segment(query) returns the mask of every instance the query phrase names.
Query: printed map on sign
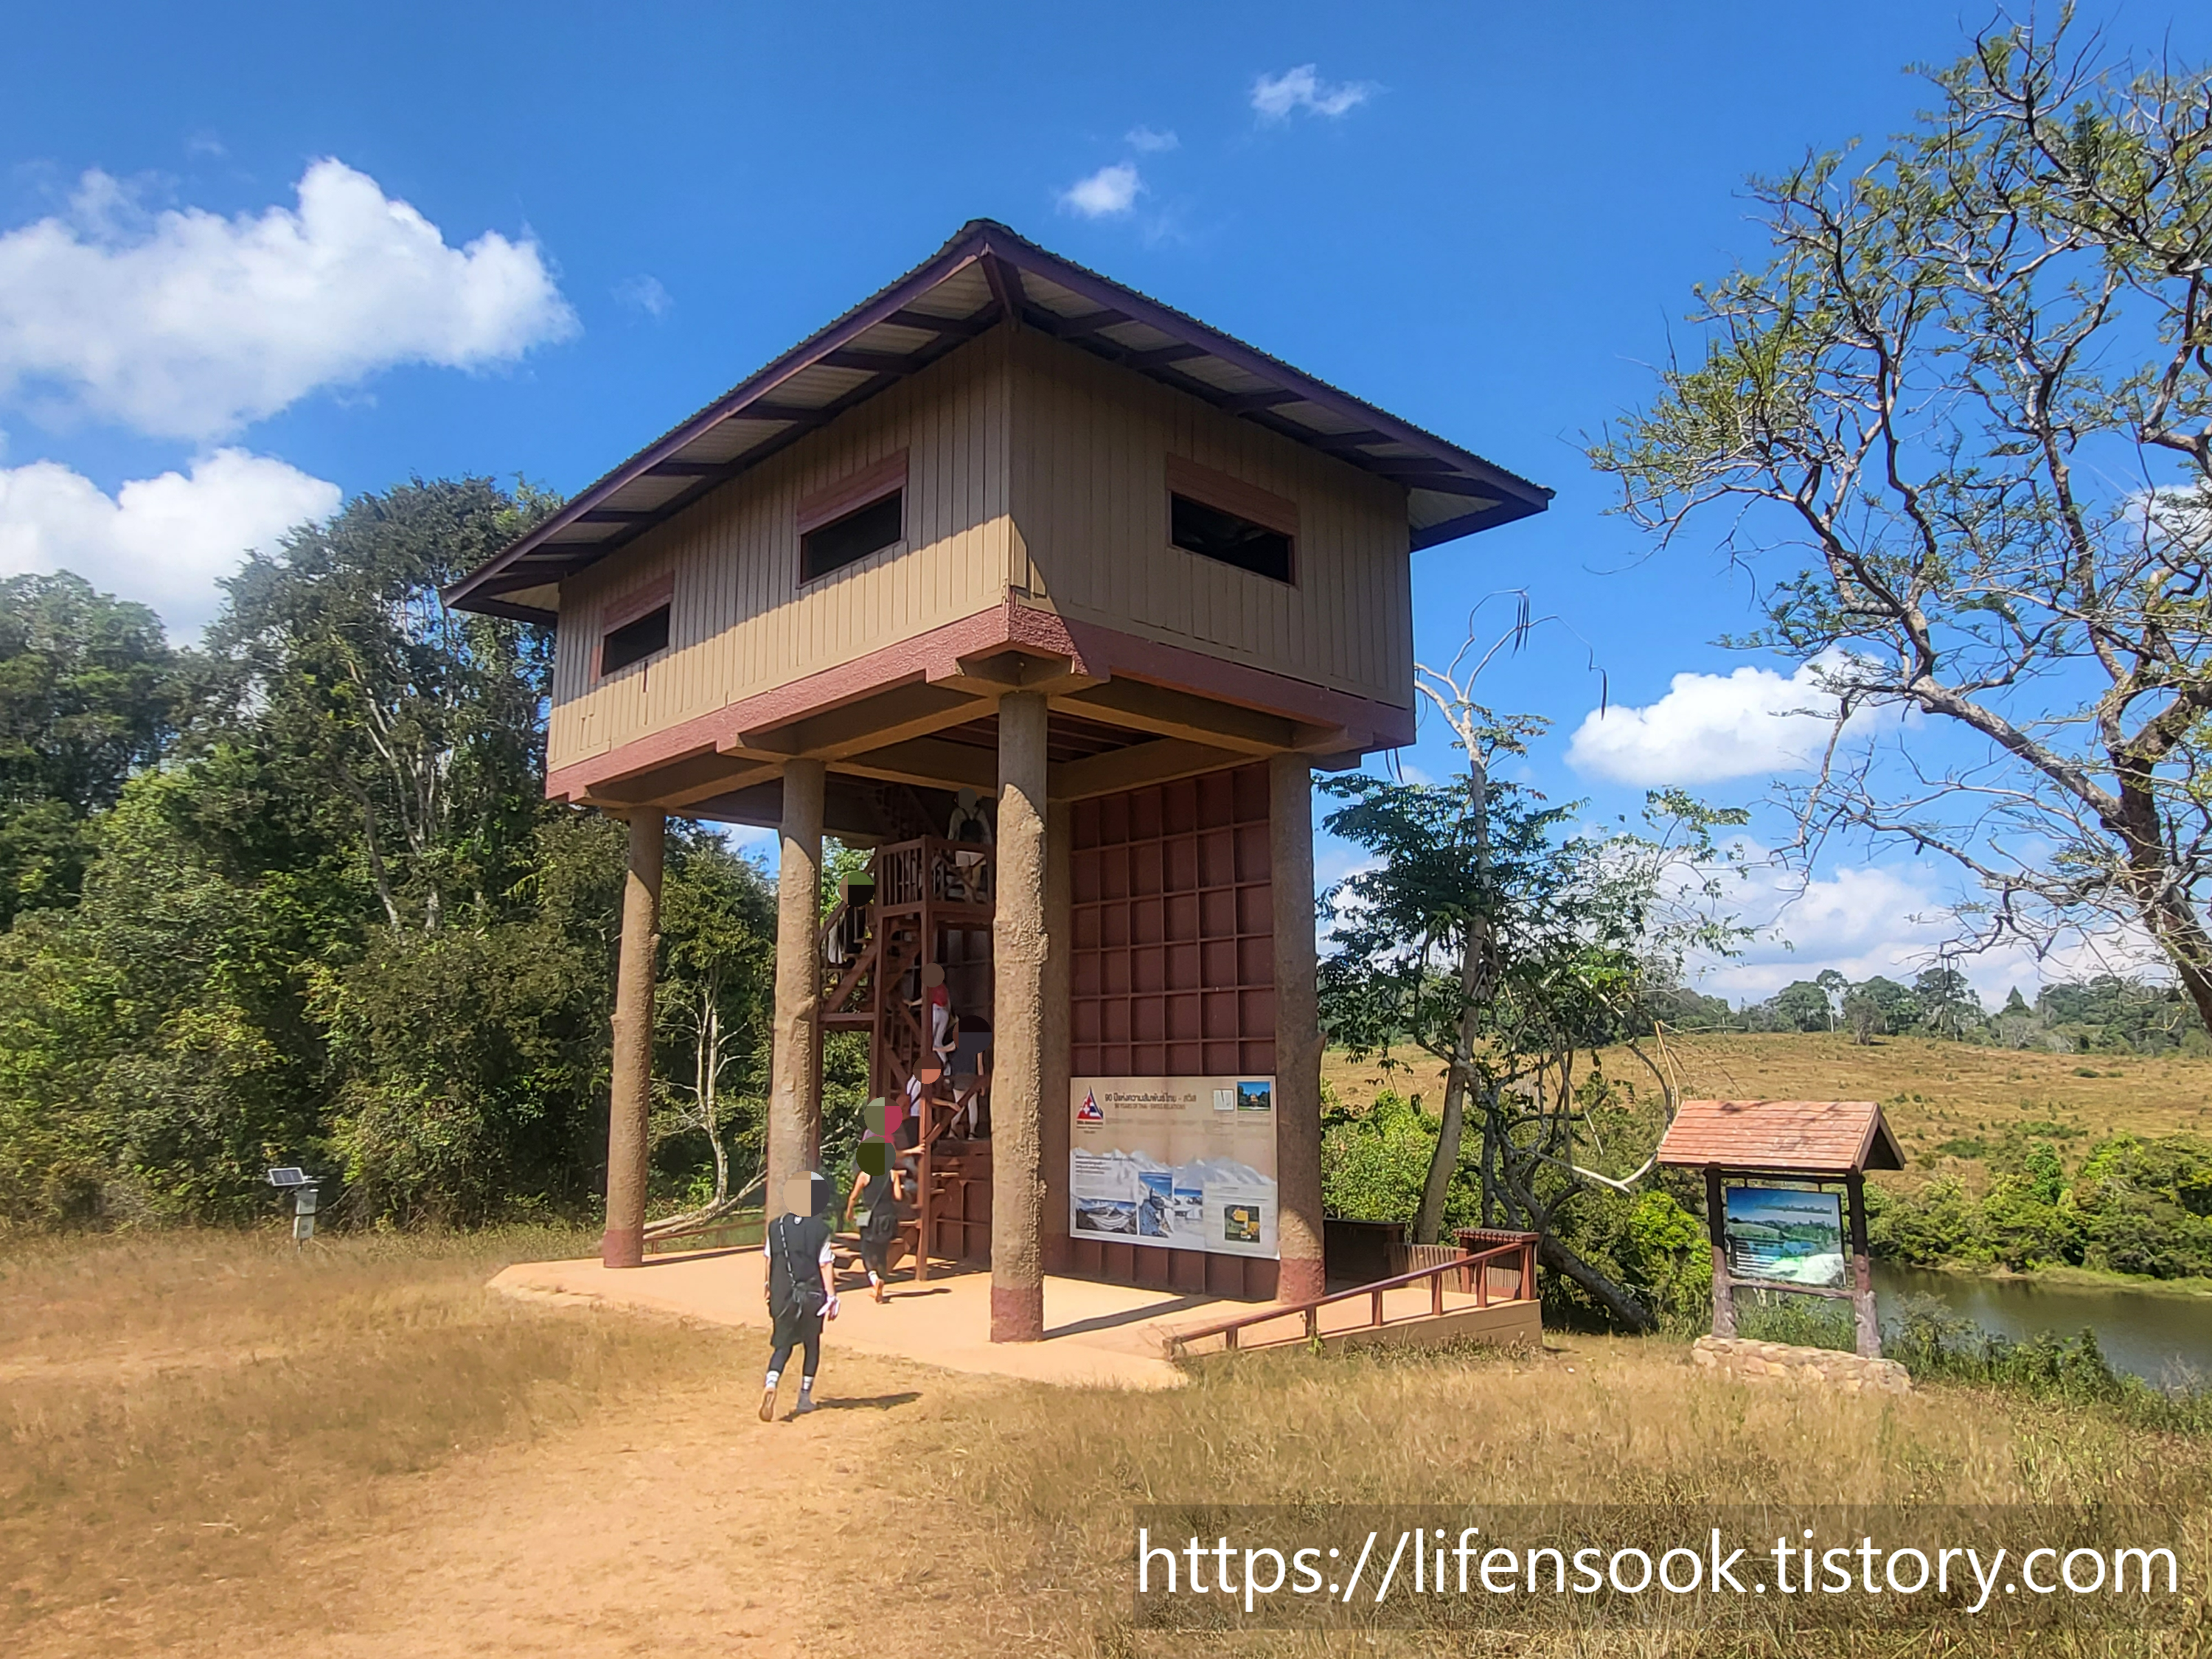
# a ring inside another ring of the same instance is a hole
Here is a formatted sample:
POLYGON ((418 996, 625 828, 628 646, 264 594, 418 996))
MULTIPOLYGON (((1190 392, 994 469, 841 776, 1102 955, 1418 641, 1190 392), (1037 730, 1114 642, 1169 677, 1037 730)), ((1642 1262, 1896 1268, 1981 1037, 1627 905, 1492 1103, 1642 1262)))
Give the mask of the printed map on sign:
POLYGON ((1277 1253, 1276 1142, 1273 1078, 1078 1078, 1073 1083, 1071 1106, 1070 1226, 1074 1237, 1273 1259, 1277 1253))

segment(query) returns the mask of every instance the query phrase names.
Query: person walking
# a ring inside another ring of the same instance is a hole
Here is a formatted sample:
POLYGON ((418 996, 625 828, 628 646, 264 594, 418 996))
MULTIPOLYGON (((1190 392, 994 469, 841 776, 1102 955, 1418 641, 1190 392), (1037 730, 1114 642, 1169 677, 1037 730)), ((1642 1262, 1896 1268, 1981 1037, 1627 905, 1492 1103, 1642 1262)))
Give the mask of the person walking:
POLYGON ((772 1327, 772 1347, 759 1413, 762 1421, 772 1421, 780 1381, 795 1348, 802 1352, 803 1367, 799 1395, 792 1416, 813 1411, 811 1392, 818 1370, 823 1322, 836 1318, 839 1306, 834 1282, 831 1224, 823 1213, 829 1185, 819 1174, 809 1173, 787 1182, 784 1212, 769 1224, 764 1243, 766 1298, 772 1327))
POLYGON ((860 1251, 876 1304, 886 1301, 885 1282, 904 1250, 899 1230, 902 1218, 899 1203, 904 1172, 892 1161, 890 1146, 871 1137, 856 1148, 857 1176, 846 1207, 845 1220, 850 1227, 857 1208, 860 1214, 858 1232, 860 1251))

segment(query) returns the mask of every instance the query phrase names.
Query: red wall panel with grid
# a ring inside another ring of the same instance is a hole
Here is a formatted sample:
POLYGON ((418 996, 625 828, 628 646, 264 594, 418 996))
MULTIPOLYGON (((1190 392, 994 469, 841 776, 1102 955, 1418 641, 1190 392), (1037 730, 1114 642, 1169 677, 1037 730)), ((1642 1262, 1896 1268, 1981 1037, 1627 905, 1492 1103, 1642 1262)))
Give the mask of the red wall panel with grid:
MULTIPOLYGON (((1275 1068, 1275 1012, 1267 767, 1259 763, 1074 804, 1071 812, 1072 1071, 1077 1077, 1271 1075, 1275 1068)), ((1268 1297, 1275 1293, 1275 1262, 1076 1237, 1068 1247, 1075 1271, 1122 1281, 1230 1296, 1268 1297)))

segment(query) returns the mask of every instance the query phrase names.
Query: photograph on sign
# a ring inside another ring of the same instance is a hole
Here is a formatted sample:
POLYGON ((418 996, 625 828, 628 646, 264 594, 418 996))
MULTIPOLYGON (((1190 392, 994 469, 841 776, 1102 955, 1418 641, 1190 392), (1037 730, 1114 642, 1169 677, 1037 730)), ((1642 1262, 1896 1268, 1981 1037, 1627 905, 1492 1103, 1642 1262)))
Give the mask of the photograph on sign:
POLYGON ((1724 1234, 1729 1273, 1738 1279, 1808 1288, 1841 1288, 1846 1280, 1841 1201, 1838 1194, 1782 1188, 1739 1186, 1726 1188, 1724 1197, 1724 1234))
POLYGON ((1069 1225, 1074 1237, 1272 1259, 1277 1255, 1275 1140, 1273 1078, 1079 1078, 1072 1088, 1069 1225))

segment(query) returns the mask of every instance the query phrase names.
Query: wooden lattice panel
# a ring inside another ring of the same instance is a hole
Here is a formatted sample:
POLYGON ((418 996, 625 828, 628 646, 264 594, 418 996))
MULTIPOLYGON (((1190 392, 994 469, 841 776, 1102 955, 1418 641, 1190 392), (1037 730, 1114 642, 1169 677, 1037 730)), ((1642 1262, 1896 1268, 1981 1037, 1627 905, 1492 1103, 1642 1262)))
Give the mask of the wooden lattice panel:
POLYGON ((1275 1013, 1267 771, 1258 764, 1075 804, 1072 813, 1073 1071, 1080 1076, 1271 1075, 1274 1069, 1275 1013))

